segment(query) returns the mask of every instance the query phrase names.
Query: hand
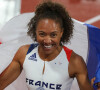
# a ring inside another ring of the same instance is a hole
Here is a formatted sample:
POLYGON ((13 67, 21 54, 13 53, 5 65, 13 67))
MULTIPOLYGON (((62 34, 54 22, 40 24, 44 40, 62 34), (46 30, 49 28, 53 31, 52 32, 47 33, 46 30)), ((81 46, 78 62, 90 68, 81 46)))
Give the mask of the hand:
POLYGON ((96 78, 97 77, 95 77, 91 79, 91 84, 93 87, 94 82, 96 78))
MULTIPOLYGON (((96 78, 97 77, 95 77, 91 79, 91 84, 93 87, 94 82, 96 78)), ((96 89, 99 90, 100 90, 100 82, 96 83, 95 86, 96 84, 98 88, 96 89)))
POLYGON ((95 84, 97 85, 97 88, 98 86, 97 90, 100 90, 100 82, 99 82, 95 84))

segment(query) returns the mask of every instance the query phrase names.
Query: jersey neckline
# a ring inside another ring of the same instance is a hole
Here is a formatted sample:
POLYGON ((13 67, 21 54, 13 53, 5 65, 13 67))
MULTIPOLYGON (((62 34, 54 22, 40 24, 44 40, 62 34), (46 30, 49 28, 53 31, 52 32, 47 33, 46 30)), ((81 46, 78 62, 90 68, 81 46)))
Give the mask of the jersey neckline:
POLYGON ((47 63, 52 62, 53 62, 58 59, 58 58, 62 56, 64 50, 63 46, 62 49, 58 55, 53 59, 49 61, 46 61, 40 58, 38 51, 38 45, 37 47, 37 56, 39 59, 40 60, 44 62, 49 62, 47 63))

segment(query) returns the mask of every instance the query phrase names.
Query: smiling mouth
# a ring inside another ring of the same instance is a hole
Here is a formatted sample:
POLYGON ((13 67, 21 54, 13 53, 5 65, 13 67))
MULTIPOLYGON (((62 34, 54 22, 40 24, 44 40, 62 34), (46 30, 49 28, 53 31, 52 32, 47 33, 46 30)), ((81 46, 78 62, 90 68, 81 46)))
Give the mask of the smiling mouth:
POLYGON ((52 48, 53 45, 44 45, 44 47, 48 49, 52 48))

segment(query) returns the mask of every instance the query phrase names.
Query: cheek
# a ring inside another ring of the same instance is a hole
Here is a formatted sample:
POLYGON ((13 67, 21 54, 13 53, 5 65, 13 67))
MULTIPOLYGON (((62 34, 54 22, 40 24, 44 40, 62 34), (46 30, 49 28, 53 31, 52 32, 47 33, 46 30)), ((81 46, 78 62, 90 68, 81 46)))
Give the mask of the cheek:
POLYGON ((61 37, 59 35, 55 40, 55 42, 59 44, 60 43, 61 37))
POLYGON ((59 45, 61 43, 61 39, 62 35, 59 35, 56 41, 59 45))
POLYGON ((60 34, 58 38, 59 38, 60 41, 62 37, 62 34, 60 34))
POLYGON ((38 43, 39 41, 39 43, 43 41, 41 37, 37 36, 36 39, 38 43))

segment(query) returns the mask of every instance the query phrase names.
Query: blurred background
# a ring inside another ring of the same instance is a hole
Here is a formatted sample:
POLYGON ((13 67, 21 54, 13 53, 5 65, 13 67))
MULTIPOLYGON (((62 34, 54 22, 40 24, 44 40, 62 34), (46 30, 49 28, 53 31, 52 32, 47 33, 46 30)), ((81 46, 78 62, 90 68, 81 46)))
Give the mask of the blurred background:
POLYGON ((21 0, 0 0, 0 30, 4 24, 8 21, 15 16, 20 14, 21 4, 21 0))
MULTIPOLYGON (((59 2, 65 6, 69 13, 71 17, 77 20, 91 24, 99 28, 100 28, 100 0, 52 0, 55 1, 59 2)), ((5 23, 11 19, 12 18, 16 16, 22 14, 20 13, 34 12, 35 10, 36 5, 44 0, 0 0, 0 31, 1 29, 5 23)))

